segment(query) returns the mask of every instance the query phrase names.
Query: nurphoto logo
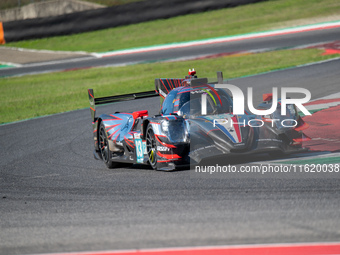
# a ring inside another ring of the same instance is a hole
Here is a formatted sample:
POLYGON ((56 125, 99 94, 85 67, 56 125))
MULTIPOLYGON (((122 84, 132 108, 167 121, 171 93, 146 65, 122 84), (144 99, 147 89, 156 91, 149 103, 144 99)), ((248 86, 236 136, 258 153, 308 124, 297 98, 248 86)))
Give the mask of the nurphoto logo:
MULTIPOLYGON (((281 102, 280 100, 281 108, 281 115, 283 116, 287 115, 287 109, 294 107, 294 105, 305 115, 311 115, 311 113, 302 105, 307 102, 311 99, 311 95, 310 91, 304 88, 292 87, 281 87, 281 102), (297 93, 305 95, 303 98, 288 98, 287 95, 289 93, 297 93)), ((245 115, 245 98, 243 93, 241 89, 234 85, 228 84, 216 84, 215 88, 229 89, 231 93, 233 98, 233 110, 232 114, 237 115, 245 115)), ((253 100, 253 88, 249 87, 247 89, 247 96, 248 94, 247 102, 249 110, 252 114, 262 116, 267 116, 275 112, 277 108, 278 102, 278 88, 273 86, 272 93, 272 104, 270 108, 265 110, 259 110, 254 107, 253 100)), ((298 124, 296 120, 292 119, 270 119, 273 127, 275 122, 280 121, 282 126, 287 127, 294 127, 298 124)), ((203 93, 201 96, 202 103, 201 106, 201 115, 207 115, 207 94, 203 93)), ((231 121, 230 125, 237 124, 241 124, 246 125, 245 121, 238 123, 233 122, 231 119, 217 119, 213 121, 214 128, 216 123, 221 124, 226 124, 231 121)), ((260 127, 264 125, 263 120, 257 119, 249 120, 247 124, 252 127, 260 127)))

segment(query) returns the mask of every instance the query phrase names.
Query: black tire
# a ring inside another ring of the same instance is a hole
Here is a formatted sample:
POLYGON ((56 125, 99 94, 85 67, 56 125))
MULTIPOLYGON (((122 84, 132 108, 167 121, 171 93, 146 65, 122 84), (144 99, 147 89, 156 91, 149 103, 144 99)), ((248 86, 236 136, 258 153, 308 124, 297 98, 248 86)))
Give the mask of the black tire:
POLYGON ((108 139, 104 124, 101 121, 98 138, 100 154, 102 159, 108 168, 111 169, 115 167, 116 167, 117 163, 112 161, 111 159, 112 157, 112 153, 110 150, 108 139))
POLYGON ((154 132, 151 125, 149 124, 147 128, 146 135, 146 145, 149 163, 154 170, 157 170, 157 161, 158 157, 157 152, 157 143, 154 132))

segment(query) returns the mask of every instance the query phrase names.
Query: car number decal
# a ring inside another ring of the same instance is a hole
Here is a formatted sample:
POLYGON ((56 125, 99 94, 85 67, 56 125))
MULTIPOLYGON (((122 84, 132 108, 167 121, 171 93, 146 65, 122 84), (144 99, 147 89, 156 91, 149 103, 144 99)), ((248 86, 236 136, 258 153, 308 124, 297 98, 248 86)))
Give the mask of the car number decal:
POLYGON ((135 139, 136 151, 137 162, 139 163, 143 163, 144 161, 144 155, 146 150, 146 146, 145 142, 142 141, 142 139, 135 139))

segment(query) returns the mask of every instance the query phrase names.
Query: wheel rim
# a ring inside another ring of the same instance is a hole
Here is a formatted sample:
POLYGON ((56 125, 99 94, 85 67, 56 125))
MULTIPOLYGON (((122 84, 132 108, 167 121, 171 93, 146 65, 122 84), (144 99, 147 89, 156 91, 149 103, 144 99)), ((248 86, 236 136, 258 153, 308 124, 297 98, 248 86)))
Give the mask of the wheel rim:
POLYGON ((156 146, 156 142, 153 130, 150 127, 147 132, 146 142, 148 157, 149 157, 149 161, 151 165, 154 168, 156 166, 157 160, 157 154, 156 156, 157 151, 156 146))
POLYGON ((101 126, 99 137, 99 146, 102 158, 105 162, 108 162, 109 158, 108 157, 108 142, 105 129, 102 127, 101 126))

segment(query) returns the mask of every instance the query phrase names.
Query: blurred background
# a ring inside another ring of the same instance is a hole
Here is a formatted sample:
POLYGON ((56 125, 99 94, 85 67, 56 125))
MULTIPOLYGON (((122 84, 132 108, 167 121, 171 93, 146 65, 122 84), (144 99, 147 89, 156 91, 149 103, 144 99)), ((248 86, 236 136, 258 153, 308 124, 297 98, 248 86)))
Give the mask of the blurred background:
POLYGON ((37 18, 53 16, 66 14, 75 12, 107 7, 120 5, 135 2, 143 0, 90 0, 86 1, 74 0, 2 0, 0 3, 0 21, 4 22, 7 21, 17 20, 31 18, 37 18))

